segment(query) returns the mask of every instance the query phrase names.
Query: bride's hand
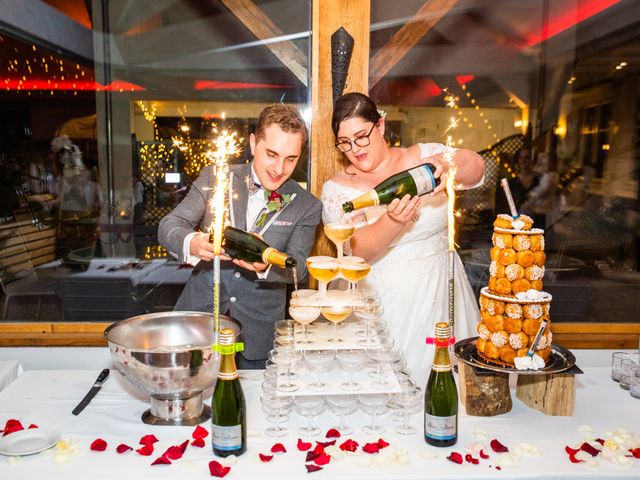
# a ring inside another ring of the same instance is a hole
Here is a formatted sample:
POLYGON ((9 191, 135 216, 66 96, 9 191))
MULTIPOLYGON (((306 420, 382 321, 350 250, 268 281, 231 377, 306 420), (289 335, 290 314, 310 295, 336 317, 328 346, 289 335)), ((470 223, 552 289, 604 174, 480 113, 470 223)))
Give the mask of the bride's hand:
POLYGON ((446 189, 447 174, 449 169, 449 164, 442 154, 439 154, 434 156, 426 158, 421 160, 422 163, 430 163, 436 167, 434 174, 435 179, 440 179, 440 184, 432 191, 431 196, 436 195, 446 189))
POLYGON ((396 223, 405 224, 412 220, 416 221, 419 217, 420 197, 416 196, 412 197, 408 194, 401 199, 395 199, 387 206, 387 214, 390 219, 396 223))

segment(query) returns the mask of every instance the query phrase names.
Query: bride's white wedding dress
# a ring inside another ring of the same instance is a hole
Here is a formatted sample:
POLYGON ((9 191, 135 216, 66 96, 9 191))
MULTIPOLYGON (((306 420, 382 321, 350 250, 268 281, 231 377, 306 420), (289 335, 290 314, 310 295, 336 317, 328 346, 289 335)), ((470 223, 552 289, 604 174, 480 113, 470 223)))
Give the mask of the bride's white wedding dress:
MULTIPOLYGON (((370 274, 359 284, 359 288, 372 288, 378 291, 383 301, 384 316, 397 347, 403 350, 413 379, 424 385, 433 360, 434 346, 426 344, 426 338, 434 336, 435 324, 439 321, 448 321, 448 269, 447 214, 447 197, 444 192, 435 196, 423 195, 419 219, 408 223, 387 251, 373 263, 370 274)), ((455 335, 458 340, 475 335, 475 327, 480 318, 477 301, 465 273, 463 265, 456 253, 455 260, 455 335)), ((328 180, 324 185, 321 197, 323 204, 323 220, 325 224, 337 221, 342 217, 341 204, 360 195, 363 191, 328 180)), ((343 219, 360 227, 375 222, 386 210, 386 205, 364 209, 345 215, 343 219)), ((421 159, 441 153, 444 146, 440 144, 421 144, 421 159)), ((345 243, 345 252, 350 253, 350 247, 345 243)))

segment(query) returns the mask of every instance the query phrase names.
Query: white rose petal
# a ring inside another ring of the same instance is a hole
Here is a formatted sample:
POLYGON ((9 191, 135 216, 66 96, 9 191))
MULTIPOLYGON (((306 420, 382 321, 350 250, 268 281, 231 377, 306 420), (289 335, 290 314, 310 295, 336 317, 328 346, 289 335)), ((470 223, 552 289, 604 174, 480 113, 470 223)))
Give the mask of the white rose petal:
POLYGON ((475 434, 476 438, 483 439, 488 439, 490 435, 489 432, 482 430, 476 430, 478 431, 474 431, 474 436, 475 434))
POLYGON ((372 455, 368 455, 366 456, 362 455, 357 457, 356 456, 355 463, 356 465, 361 467, 365 467, 371 465, 372 461, 372 455))
POLYGON ((504 454, 499 455, 495 463, 502 468, 508 468, 513 467, 517 465, 517 460, 512 454, 506 453, 504 454))
POLYGON ((382 455, 378 454, 373 456, 375 464, 379 465, 380 466, 386 466, 390 464, 391 462, 391 458, 387 455, 382 455))
POLYGON ((592 455, 582 450, 580 450, 575 454, 575 458, 579 460, 585 461, 585 462, 593 458, 592 455))
POLYGON ((434 459, 439 457, 438 453, 436 453, 430 450, 423 450, 418 453, 419 458, 420 457, 429 460, 434 459))
POLYGON ((615 463, 622 468, 626 469, 631 468, 633 459, 624 455, 617 455, 615 458, 615 463))
POLYGON ((53 459, 55 463, 60 464, 65 464, 69 462, 70 461, 70 457, 68 454, 64 453, 57 453, 53 455, 53 459))
POLYGON ((339 461, 344 460, 346 457, 345 452, 341 450, 338 446, 334 445, 325 448, 325 453, 331 457, 332 461, 334 460, 339 461))
POLYGON ((232 466, 236 464, 238 459, 237 456, 232 454, 226 457, 220 461, 221 464, 225 466, 232 466))

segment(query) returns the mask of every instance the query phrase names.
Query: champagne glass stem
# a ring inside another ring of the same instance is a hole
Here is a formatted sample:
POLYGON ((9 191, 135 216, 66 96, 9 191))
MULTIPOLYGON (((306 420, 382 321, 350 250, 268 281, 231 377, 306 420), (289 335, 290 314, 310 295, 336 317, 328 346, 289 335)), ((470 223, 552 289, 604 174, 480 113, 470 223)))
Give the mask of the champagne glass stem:
POLYGON ((333 337, 332 341, 335 342, 337 342, 337 323, 333 322, 333 337))
POLYGON ((307 326, 305 323, 303 326, 303 333, 304 343, 307 344, 309 343, 308 338, 308 331, 307 326))
POLYGON ((319 281, 319 285, 318 290, 319 294, 321 297, 325 297, 327 293, 327 282, 325 282, 319 281))
POLYGON ((377 413, 375 410, 374 413, 372 415, 372 421, 371 423, 372 429, 374 432, 377 428, 377 413))
POLYGON ((337 251, 337 257, 339 263, 343 258, 343 244, 340 242, 336 242, 338 243, 335 243, 337 251))

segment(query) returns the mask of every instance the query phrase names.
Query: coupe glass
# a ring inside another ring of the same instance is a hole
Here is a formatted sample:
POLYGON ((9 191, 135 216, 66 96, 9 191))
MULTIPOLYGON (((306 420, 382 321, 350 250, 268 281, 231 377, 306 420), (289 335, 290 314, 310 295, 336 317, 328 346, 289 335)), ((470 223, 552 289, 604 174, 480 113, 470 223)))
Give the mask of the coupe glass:
POLYGON ((320 315, 321 311, 320 307, 309 306, 304 304, 304 299, 297 296, 292 296, 289 308, 289 314, 294 320, 302 325, 303 331, 303 339, 299 341, 299 343, 306 344, 312 343, 308 338, 308 325, 316 320, 320 315))
POLYGON ((308 269, 309 272, 319 283, 318 291, 321 297, 326 297, 327 289, 327 284, 338 276, 339 272, 339 263, 333 259, 329 261, 318 261, 309 264, 308 269))
POLYGON ((361 349, 342 349, 337 351, 336 357, 345 372, 346 371, 349 375, 349 381, 341 383, 340 386, 346 390, 351 391, 361 390, 364 386, 355 380, 355 373, 360 371, 366 366, 367 356, 365 351, 361 349))
POLYGON ((356 295, 357 291, 357 285, 359 281, 363 279, 369 274, 371 267, 368 263, 345 261, 345 258, 340 264, 340 273, 342 277, 349 281, 351 293, 356 295))
POLYGON ((361 431, 368 435, 377 435, 384 432, 386 429, 377 423, 377 417, 387 412, 387 403, 389 399, 389 395, 385 394, 367 394, 367 395, 358 395, 358 401, 362 410, 371 416, 371 423, 364 426, 361 431))
POLYGON ((299 414, 307 419, 307 425, 298 430, 298 434, 305 436, 317 436, 322 431, 318 427, 313 425, 314 418, 324 411, 325 407, 325 396, 312 396, 300 395, 294 397, 294 403, 296 410, 299 414))
POLYGON ((327 405, 332 412, 338 416, 339 420, 339 424, 334 426, 333 428, 337 429, 343 436, 352 434, 353 430, 350 426, 346 424, 345 419, 346 415, 353 413, 357 408, 357 397, 354 395, 330 395, 326 397, 327 405))
POLYGON ((407 385, 403 387, 401 392, 396 394, 392 394, 392 400, 397 406, 402 418, 401 424, 396 426, 395 430, 397 434, 406 435, 411 435, 416 433, 417 429, 409 423, 412 414, 416 412, 421 405, 424 398, 422 390, 418 387, 407 385))
POLYGON ((324 391, 329 389, 329 385, 323 381, 323 374, 330 369, 330 367, 335 358, 336 352, 333 350, 305 350, 304 355, 305 365, 310 372, 317 374, 316 380, 307 385, 310 390, 317 391, 324 391))
POLYGON ((343 257, 343 244, 351 238, 355 232, 355 226, 346 223, 336 222, 335 222, 324 225, 324 234, 336 245, 338 261, 341 261, 343 257))
POLYGON ((338 338, 337 333, 337 325, 344 320, 350 315, 352 308, 349 306, 325 306, 327 307, 322 307, 321 312, 324 317, 328 320, 333 323, 333 338, 329 340, 329 342, 338 343, 342 342, 342 339, 338 338))
POLYGON ((356 317, 361 320, 364 328, 357 334, 365 337, 358 341, 358 344, 365 346, 370 346, 376 344, 375 340, 370 333, 370 327, 372 323, 382 315, 383 311, 381 300, 378 294, 375 290, 365 289, 359 291, 357 297, 358 301, 354 309, 356 317))
POLYGON ((380 389, 386 389, 392 385, 385 379, 385 366, 393 361, 397 358, 398 352, 393 350, 394 342, 389 336, 383 340, 380 341, 380 347, 367 349, 366 352, 369 357, 374 363, 374 367, 370 375, 376 379, 371 384, 372 387, 380 389))
POLYGON ((285 392, 292 392, 299 389, 299 384, 292 382, 291 375, 291 368, 300 362, 302 357, 301 352, 291 348, 285 348, 279 347, 269 351, 269 359, 278 366, 278 370, 283 367, 285 371, 285 379, 278 385, 278 389, 285 392))
POLYGON ((263 392, 260 398, 263 412, 267 413, 266 420, 270 423, 274 423, 264 431, 267 436, 278 437, 287 435, 288 431, 286 427, 281 426, 281 423, 288 420, 288 414, 291 410, 293 405, 293 397, 278 396, 263 392))

